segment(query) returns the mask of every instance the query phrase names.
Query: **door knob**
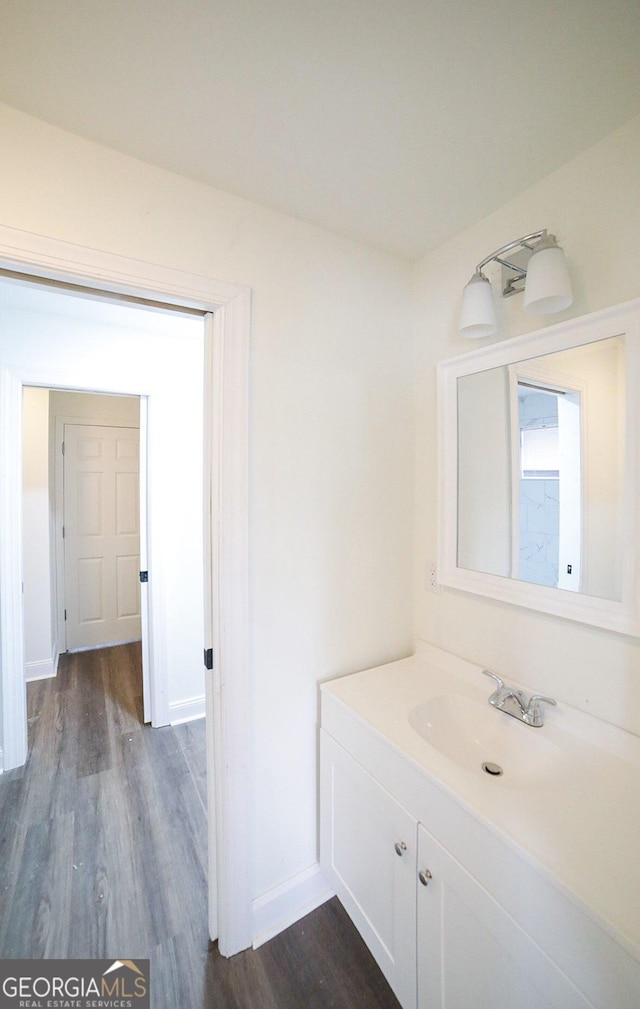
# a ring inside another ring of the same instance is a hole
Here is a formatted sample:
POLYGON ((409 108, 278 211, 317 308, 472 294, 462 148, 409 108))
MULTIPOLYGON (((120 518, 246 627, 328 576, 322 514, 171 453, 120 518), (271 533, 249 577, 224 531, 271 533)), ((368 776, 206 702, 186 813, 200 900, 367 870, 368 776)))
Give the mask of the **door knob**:
POLYGON ((420 881, 425 887, 428 886, 429 882, 432 878, 432 874, 430 870, 427 869, 419 870, 418 877, 420 881))
POLYGON ((401 857, 407 849, 406 844, 402 841, 395 843, 395 850, 397 855, 401 857))

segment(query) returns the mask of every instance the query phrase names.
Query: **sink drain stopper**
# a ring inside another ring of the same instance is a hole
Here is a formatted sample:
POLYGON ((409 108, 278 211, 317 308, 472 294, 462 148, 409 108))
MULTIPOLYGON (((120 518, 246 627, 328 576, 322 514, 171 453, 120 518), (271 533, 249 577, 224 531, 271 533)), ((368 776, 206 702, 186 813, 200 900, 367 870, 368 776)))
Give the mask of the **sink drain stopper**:
POLYGON ((503 774, 503 770, 498 764, 491 762, 484 762, 482 764, 482 768, 487 774, 495 776, 499 776, 503 774))

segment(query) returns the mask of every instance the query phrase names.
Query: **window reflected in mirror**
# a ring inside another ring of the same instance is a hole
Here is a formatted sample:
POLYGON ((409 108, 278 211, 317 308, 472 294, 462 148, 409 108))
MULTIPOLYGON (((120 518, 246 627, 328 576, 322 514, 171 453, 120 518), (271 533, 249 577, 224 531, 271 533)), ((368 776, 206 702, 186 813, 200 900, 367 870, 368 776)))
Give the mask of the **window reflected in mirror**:
POLYGON ((518 494, 519 540, 517 577, 531 583, 578 591, 580 586, 582 527, 581 510, 582 506, 580 392, 565 388, 555 388, 520 379, 517 383, 519 451, 518 494))
POLYGON ((458 496, 457 565, 462 568, 614 600, 621 600, 623 560, 621 517, 623 512, 625 441, 625 380, 624 337, 619 336, 508 365, 462 376, 458 380, 458 496))

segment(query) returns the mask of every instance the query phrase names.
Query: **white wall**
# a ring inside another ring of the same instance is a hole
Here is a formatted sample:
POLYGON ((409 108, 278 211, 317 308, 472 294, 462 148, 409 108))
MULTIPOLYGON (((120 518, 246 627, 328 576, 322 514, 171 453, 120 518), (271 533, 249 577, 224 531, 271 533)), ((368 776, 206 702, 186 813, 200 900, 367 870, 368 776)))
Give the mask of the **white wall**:
POLYGON ((57 390, 51 390, 49 398, 50 408, 50 423, 52 435, 55 431, 56 419, 61 417, 101 422, 107 425, 126 426, 139 429, 140 408, 138 396, 113 396, 57 390))
POLYGON ((559 316, 537 320, 523 314, 521 297, 500 301, 502 320, 498 340, 640 296, 640 233, 636 209, 640 204, 640 118, 636 118, 595 146, 419 262, 415 269, 417 436, 416 635, 529 685, 640 734, 640 641, 634 639, 443 588, 438 595, 428 592, 427 564, 436 556, 437 531, 435 362, 472 349, 470 343, 457 336, 457 320, 462 289, 478 261, 504 243, 544 226, 556 234, 567 255, 576 297, 571 309, 559 316))
POLYGON ((250 580, 255 852, 250 872, 257 897, 317 862, 317 751, 318 681, 408 654, 412 648, 414 423, 412 395, 412 339, 410 329, 410 271, 407 264, 335 235, 86 142, 5 107, 0 107, 0 222, 5 225, 252 287, 252 325, 250 363, 250 580))
POLYGON ((509 575, 511 566, 511 458, 508 373, 506 368, 496 368, 458 379, 459 408, 458 413, 458 563, 460 567, 501 575, 509 575))
POLYGON ((49 478, 49 392, 45 389, 25 387, 23 395, 23 607, 25 654, 25 678, 29 680, 54 675, 56 671, 57 658, 51 601, 49 478))

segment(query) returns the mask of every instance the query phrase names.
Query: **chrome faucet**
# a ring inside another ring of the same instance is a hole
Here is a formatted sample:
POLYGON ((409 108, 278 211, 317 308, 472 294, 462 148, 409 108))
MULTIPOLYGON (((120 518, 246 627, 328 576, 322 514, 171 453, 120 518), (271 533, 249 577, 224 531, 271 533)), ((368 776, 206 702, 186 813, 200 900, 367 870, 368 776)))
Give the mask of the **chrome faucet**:
POLYGON ((489 698, 488 702, 499 710, 504 712, 533 727, 541 727, 543 723, 543 713, 540 706, 541 702, 556 706, 556 702, 553 698, 538 694, 533 695, 529 698, 521 691, 508 686, 504 682, 497 674, 485 669, 483 673, 493 679, 497 685, 496 689, 489 698))

